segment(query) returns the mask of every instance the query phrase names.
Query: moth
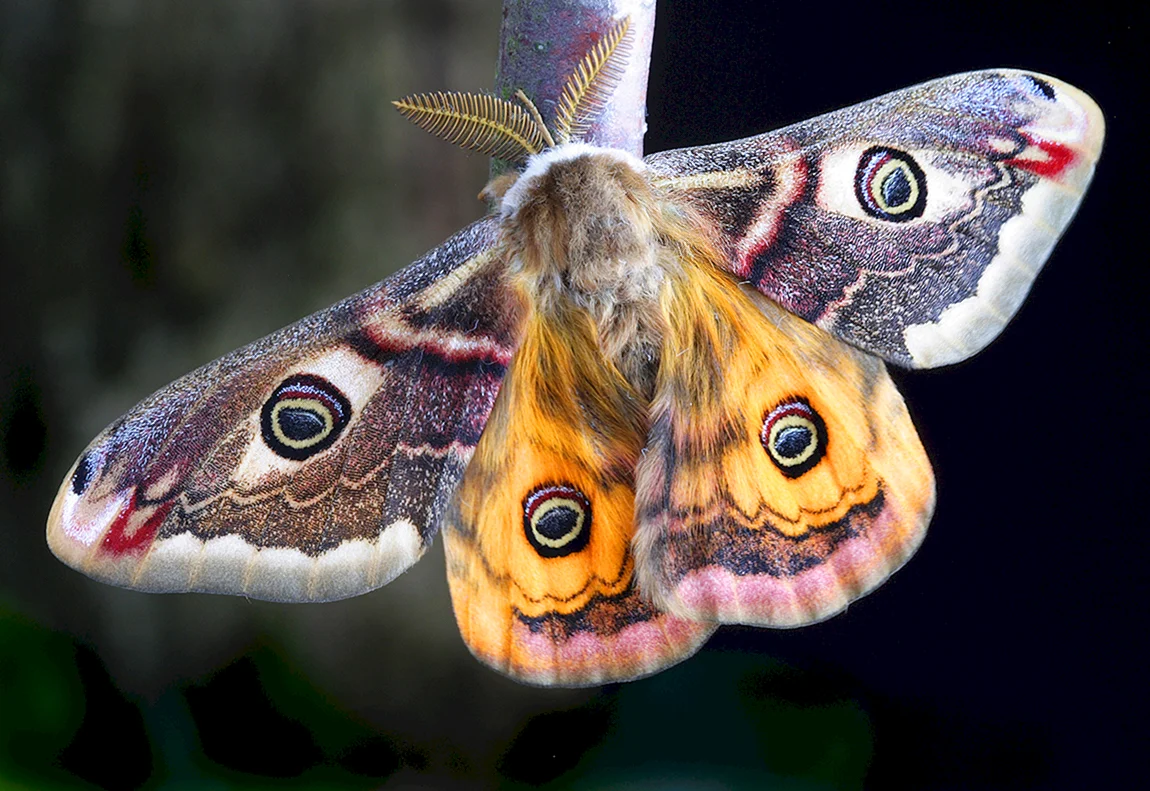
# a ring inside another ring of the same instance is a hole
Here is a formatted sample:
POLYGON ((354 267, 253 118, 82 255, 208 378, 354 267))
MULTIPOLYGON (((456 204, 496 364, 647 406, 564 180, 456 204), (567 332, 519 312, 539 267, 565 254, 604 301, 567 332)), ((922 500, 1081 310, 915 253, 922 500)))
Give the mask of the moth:
POLYGON ((789 628, 825 619, 873 589, 908 559, 922 540, 936 500, 931 466, 885 363, 919 369, 955 363, 984 348, 1008 323, 1079 203, 1101 149, 1104 119, 1089 96, 1049 76, 1002 69, 949 76, 754 138, 639 157, 582 142, 582 134, 618 78, 629 41, 624 19, 594 46, 565 85, 551 128, 522 92, 516 102, 465 94, 428 94, 396 103, 407 116, 448 139, 520 165, 487 187, 493 211, 388 280, 195 371, 147 398, 100 434, 78 458, 60 489, 47 522, 48 545, 61 560, 100 580, 142 590, 229 593, 283 602, 335 600, 381 587, 413 564, 442 531, 454 614, 474 656, 515 679, 541 685, 585 685, 639 678, 692 655, 720 623, 789 628))

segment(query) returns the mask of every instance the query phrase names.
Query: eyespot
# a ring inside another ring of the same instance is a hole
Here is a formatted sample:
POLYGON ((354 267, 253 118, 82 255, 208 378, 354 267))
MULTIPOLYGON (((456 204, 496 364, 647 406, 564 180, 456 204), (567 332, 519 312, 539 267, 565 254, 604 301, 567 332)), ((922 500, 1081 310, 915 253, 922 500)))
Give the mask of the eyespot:
POLYGON ((587 497, 577 489, 568 485, 547 485, 535 489, 525 499, 523 504, 524 514, 523 521, 526 537, 531 545, 541 557, 548 558, 562 557, 583 549, 589 541, 591 522, 591 506, 587 497))
POLYGON ((1055 89, 1049 82, 1034 75, 1025 74, 1023 76, 1029 83, 1034 92, 1051 101, 1055 100, 1057 95, 1055 89))
POLYGON ((855 183, 856 198, 867 213, 876 218, 896 222, 904 222, 921 216, 925 210, 926 200, 926 181, 924 172, 909 154, 888 147, 872 147, 862 154, 856 174, 855 183))
POLYGON ((787 478, 797 478, 814 467, 825 455, 827 443, 827 433, 824 421, 805 399, 791 399, 777 406, 765 416, 761 433, 761 441, 773 463, 787 478))
POLYGON ((263 406, 261 414, 261 432, 266 445, 279 455, 294 460, 304 460, 331 446, 346 426, 351 416, 350 402, 334 385, 322 377, 306 374, 291 376, 280 384, 263 406))
POLYGON ((96 464, 93 459, 93 455, 90 451, 84 453, 78 462, 71 478, 71 490, 76 495, 82 495, 86 490, 94 477, 96 464))

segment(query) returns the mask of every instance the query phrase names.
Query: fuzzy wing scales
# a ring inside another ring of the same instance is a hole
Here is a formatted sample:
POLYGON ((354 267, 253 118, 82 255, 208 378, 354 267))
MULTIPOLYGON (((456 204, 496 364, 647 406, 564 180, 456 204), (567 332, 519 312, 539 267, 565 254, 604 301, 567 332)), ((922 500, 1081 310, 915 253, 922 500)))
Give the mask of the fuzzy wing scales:
POLYGON ((828 618, 877 586, 910 557, 923 539, 935 502, 931 467, 903 402, 880 359, 849 346, 783 310, 749 288, 744 291, 713 269, 685 267, 667 309, 671 320, 664 359, 650 411, 649 438, 636 472, 636 572, 641 590, 661 608, 685 619, 788 628, 828 618))
POLYGON ((998 70, 956 75, 900 91, 761 136, 729 143, 655 154, 646 161, 665 188, 693 205, 708 221, 732 271, 791 312, 888 361, 911 367, 931 367, 963 360, 988 344, 1016 312, 1036 275, 1077 208, 1100 153, 1104 124, 1099 108, 1083 92, 1052 78, 1018 71, 998 70))
POLYGON ((56 498, 48 523, 49 545, 62 560, 100 580, 146 590, 230 593, 281 601, 319 601, 355 595, 387 583, 417 560, 428 546, 483 429, 519 337, 519 306, 492 251, 496 223, 483 219, 388 280, 199 369, 149 397, 97 437, 77 461, 56 498))
POLYGON ((539 685, 582 686, 632 679, 655 672, 690 655, 705 641, 715 626, 670 615, 642 596, 635 584, 636 565, 631 543, 635 526, 634 469, 644 441, 645 417, 633 391, 595 346, 595 329, 586 313, 560 311, 528 319, 525 336, 481 441, 461 483, 444 528, 448 576, 456 618, 464 640, 477 659, 518 680, 539 685))

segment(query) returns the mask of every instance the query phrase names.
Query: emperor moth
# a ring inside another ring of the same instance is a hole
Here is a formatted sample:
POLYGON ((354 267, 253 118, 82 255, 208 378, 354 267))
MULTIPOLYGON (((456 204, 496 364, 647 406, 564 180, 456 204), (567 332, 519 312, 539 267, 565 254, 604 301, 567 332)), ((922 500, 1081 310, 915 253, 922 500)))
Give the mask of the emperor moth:
POLYGON ((792 627, 829 617, 883 582, 921 543, 935 503, 932 469, 885 362, 915 368, 952 364, 981 350, 1011 319, 1082 197, 1102 145, 1103 117, 1088 96, 1053 78, 1015 70, 976 71, 929 82, 755 138, 640 157, 580 140, 626 54, 625 19, 587 54, 559 99, 556 122, 548 128, 533 103, 447 93, 407 98, 400 109, 438 134, 520 166, 487 188, 495 210, 396 275, 348 299, 201 368, 147 398, 97 437, 69 471, 48 517, 48 543, 60 559, 98 579, 143 590, 231 593, 279 601, 322 601, 356 595, 386 584, 418 560, 442 529, 457 621, 471 652, 494 668, 531 684, 582 685, 637 678, 691 655, 720 623, 792 627))

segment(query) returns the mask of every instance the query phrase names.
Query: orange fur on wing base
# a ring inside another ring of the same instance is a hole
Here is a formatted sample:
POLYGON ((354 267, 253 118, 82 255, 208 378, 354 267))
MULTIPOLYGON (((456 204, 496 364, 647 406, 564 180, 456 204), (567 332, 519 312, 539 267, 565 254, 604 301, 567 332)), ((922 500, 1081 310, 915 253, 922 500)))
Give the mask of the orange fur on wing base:
POLYGON ((645 416, 631 388, 597 350, 589 318, 582 312, 567 312, 544 321, 537 315, 529 320, 526 336, 461 485, 445 533, 449 581, 457 620, 466 644, 479 659, 505 673, 528 683, 581 686, 644 676, 692 654, 715 627, 667 615, 640 597, 634 585, 634 559, 630 548, 634 524, 633 471, 642 445, 645 416), (545 487, 567 487, 581 493, 590 505, 589 538, 583 549, 564 556, 542 557, 529 540, 523 514, 530 493, 545 487))

